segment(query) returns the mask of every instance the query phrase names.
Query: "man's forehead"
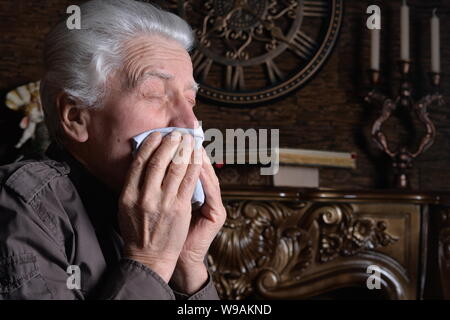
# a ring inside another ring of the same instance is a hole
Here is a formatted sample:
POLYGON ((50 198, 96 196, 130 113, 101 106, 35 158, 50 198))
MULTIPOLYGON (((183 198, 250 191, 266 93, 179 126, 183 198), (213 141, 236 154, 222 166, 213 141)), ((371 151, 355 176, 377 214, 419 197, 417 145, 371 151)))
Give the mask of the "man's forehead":
MULTIPOLYGON (((165 39, 160 37, 150 38, 142 38, 139 42, 135 38, 133 42, 127 44, 127 47, 124 62, 124 71, 131 87, 135 87, 142 83, 149 78, 154 77, 164 80, 170 80, 180 75, 189 77, 192 72, 192 63, 188 52, 180 45, 174 41, 165 39)), ((197 90, 198 86, 193 79, 193 75, 191 79, 186 80, 192 83, 192 87, 197 90)))
POLYGON ((163 57, 167 56, 171 58, 175 56, 179 57, 179 59, 186 59, 190 60, 189 54, 185 48, 180 44, 174 40, 164 38, 160 36, 142 36, 132 39, 125 43, 125 55, 127 60, 132 60, 136 58, 155 57, 163 57))

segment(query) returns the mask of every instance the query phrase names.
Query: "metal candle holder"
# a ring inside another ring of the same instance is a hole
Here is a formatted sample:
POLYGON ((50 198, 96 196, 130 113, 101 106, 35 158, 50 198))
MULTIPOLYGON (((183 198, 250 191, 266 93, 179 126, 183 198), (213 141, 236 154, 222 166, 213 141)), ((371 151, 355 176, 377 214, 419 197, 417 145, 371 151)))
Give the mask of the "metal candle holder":
POLYGON ((364 99, 371 104, 381 106, 381 111, 380 116, 373 122, 371 133, 372 139, 379 148, 391 158, 392 163, 395 173, 395 187, 400 188, 410 188, 410 182, 408 176, 408 171, 412 166, 413 160, 428 149, 434 142, 436 134, 436 130, 434 124, 429 118, 427 109, 435 103, 439 105, 443 105, 444 101, 439 89, 440 88, 441 74, 432 72, 430 75, 433 89, 431 93, 414 102, 412 96, 412 85, 409 78, 411 61, 402 60, 399 63, 401 75, 401 84, 398 96, 393 100, 379 91, 378 86, 380 82, 380 72, 377 70, 370 70, 370 77, 373 88, 364 99), (392 113, 398 107, 408 108, 410 112, 415 112, 419 120, 426 127, 426 133, 422 138, 420 144, 414 152, 410 152, 406 145, 401 145, 395 152, 390 148, 387 139, 382 130, 382 125, 391 117, 392 113))

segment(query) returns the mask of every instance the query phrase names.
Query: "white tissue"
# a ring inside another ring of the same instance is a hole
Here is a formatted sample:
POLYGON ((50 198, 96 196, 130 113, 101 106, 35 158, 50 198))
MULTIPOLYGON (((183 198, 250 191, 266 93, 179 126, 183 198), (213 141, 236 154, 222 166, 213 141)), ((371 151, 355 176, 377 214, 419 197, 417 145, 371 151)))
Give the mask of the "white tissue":
MULTIPOLYGON (((190 134, 194 137, 195 145, 196 150, 200 149, 204 140, 204 133, 201 126, 195 129, 182 128, 174 127, 168 127, 164 128, 153 129, 145 132, 133 137, 133 145, 134 149, 133 154, 137 151, 139 147, 148 135, 149 135, 153 132, 160 132, 163 137, 168 134, 174 131, 178 131, 183 134, 190 134)), ((196 184, 191 203, 192 203, 194 207, 200 207, 205 202, 205 197, 202 185, 199 179, 196 184)))

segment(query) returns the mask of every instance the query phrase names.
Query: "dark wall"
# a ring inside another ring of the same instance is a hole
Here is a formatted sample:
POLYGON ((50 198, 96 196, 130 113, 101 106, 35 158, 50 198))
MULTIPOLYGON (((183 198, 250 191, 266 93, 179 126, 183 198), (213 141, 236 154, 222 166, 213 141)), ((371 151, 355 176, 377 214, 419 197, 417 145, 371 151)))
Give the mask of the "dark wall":
MULTIPOLYGON (((200 102, 197 107, 197 115, 205 127, 228 128, 280 128, 280 147, 301 148, 323 150, 357 152, 357 170, 321 169, 321 186, 328 187, 364 188, 387 187, 389 162, 374 146, 369 135, 371 123, 380 110, 365 103, 362 98, 369 88, 367 71, 369 67, 370 39, 365 25, 367 5, 378 4, 382 10, 383 25, 382 36, 382 67, 383 88, 386 92, 396 94, 398 82, 397 63, 399 55, 399 14, 400 0, 345 0, 345 12, 341 33, 333 53, 320 72, 303 88, 278 102, 271 105, 248 110, 229 109, 200 102)), ((450 190, 450 147, 450 120, 449 116, 450 104, 450 68, 450 0, 409 0, 413 24, 411 28, 412 40, 411 46, 413 63, 412 78, 416 95, 421 96, 430 89, 428 74, 430 68, 429 19, 432 8, 437 7, 441 18, 441 42, 444 97, 448 103, 440 107, 434 106, 429 110, 438 132, 435 143, 425 154, 418 158, 411 173, 412 187, 417 188, 450 190)), ((64 17, 66 7, 83 1, 30 1, 20 0, 12 1, 0 0, 0 93, 2 101, 7 91, 27 82, 38 80, 42 71, 40 61, 44 36, 55 22, 64 17)), ((0 107, 0 163, 13 159, 13 149, 9 146, 21 136, 17 127, 20 116, 6 109, 1 102, 0 107)), ((408 141, 413 146, 417 144, 424 130, 416 123, 417 131, 407 125, 406 114, 399 113, 399 120, 392 120, 385 126, 387 135, 393 142, 408 141)), ((255 183, 255 179, 249 177, 252 171, 238 170, 239 175, 234 178, 235 183, 255 183)))

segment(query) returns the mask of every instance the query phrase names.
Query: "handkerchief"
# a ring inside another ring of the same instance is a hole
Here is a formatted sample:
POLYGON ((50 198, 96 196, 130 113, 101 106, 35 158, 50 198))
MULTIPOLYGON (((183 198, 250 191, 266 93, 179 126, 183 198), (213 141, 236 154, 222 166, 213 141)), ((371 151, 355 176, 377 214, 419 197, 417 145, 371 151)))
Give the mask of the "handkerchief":
MULTIPOLYGON (((195 149, 197 150, 201 147, 204 140, 204 133, 201 126, 195 129, 172 127, 168 127, 164 128, 159 128, 150 130, 133 137, 133 145, 134 149, 133 154, 137 151, 139 147, 148 135, 149 135, 153 132, 160 132, 163 137, 173 131, 178 131, 182 134, 190 134, 194 137, 195 145, 195 149)), ((205 197, 202 185, 200 179, 199 179, 196 184, 194 192, 192 198, 191 202, 194 207, 200 207, 205 202, 205 197)))

